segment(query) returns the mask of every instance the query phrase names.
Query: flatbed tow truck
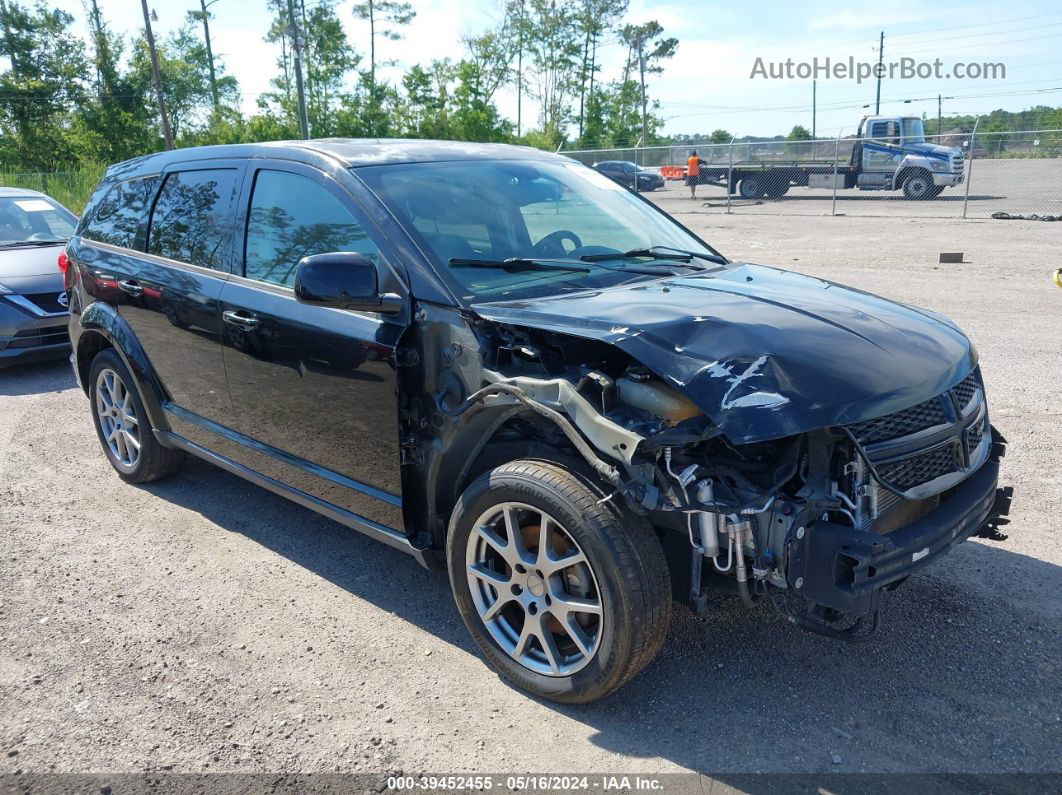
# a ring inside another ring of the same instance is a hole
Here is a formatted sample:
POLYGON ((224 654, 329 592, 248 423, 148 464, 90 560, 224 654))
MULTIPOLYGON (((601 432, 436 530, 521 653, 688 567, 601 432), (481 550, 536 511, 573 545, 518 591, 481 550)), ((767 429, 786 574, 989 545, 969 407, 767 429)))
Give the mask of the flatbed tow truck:
MULTIPOLYGON (((776 199, 785 195, 793 185, 821 189, 902 190, 905 198, 913 200, 935 199, 946 187, 961 185, 964 179, 964 156, 961 149, 925 142, 922 119, 914 117, 868 116, 861 121, 849 161, 846 165, 829 160, 792 159, 746 160, 724 165, 710 164, 700 165, 699 183, 721 187, 745 199, 776 199)), ((684 178, 686 168, 666 167, 684 178)))

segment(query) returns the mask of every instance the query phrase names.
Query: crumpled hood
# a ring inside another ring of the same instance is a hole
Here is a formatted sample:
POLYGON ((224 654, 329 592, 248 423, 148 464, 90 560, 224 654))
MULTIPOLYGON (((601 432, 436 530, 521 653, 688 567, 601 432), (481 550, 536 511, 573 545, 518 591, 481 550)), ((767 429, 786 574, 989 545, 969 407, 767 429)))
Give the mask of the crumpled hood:
POLYGON ((975 367, 978 356, 966 336, 943 316, 811 277, 756 265, 736 264, 723 270, 568 295, 473 305, 475 312, 490 320, 600 340, 615 345, 685 393, 736 443, 763 441, 823 427, 869 419, 902 410, 939 394, 966 376, 975 367))

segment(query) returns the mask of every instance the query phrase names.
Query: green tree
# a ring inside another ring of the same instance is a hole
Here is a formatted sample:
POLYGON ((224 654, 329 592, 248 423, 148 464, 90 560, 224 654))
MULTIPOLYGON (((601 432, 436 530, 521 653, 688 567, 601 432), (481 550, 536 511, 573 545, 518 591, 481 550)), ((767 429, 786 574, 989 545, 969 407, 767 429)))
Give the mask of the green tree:
POLYGON ((84 101, 74 112, 71 124, 78 159, 82 161, 112 163, 154 150, 158 139, 154 118, 154 98, 145 94, 142 82, 121 66, 126 47, 126 39, 110 30, 100 11, 96 0, 92 0, 87 18, 92 50, 92 63, 96 77, 94 90, 88 91, 84 101))
POLYGON ((493 84, 491 79, 484 79, 481 63, 471 60, 463 60, 456 67, 457 84, 454 94, 454 105, 452 129, 454 137, 460 140, 490 142, 502 142, 511 140, 513 130, 511 123, 503 119, 491 100, 492 92, 488 94, 487 87, 493 84))
MULTIPOLYGON (((349 79, 360 62, 360 57, 349 43, 335 9, 337 0, 324 0, 308 10, 302 0, 298 0, 294 5, 302 39, 302 54, 308 118, 312 136, 339 135, 342 127, 349 126, 349 110, 358 102, 349 89, 349 79)), ((273 21, 265 40, 280 46, 280 54, 277 60, 277 74, 272 81, 273 90, 261 96, 257 102, 262 111, 273 119, 261 129, 267 129, 278 124, 285 130, 291 128, 293 138, 298 135, 296 82, 291 30, 287 0, 269 0, 269 6, 273 12, 273 21)))
MULTIPOLYGON (((638 130, 640 138, 644 137, 643 146, 656 142, 656 120, 649 118, 650 101, 647 86, 647 76, 663 72, 663 61, 673 57, 678 47, 678 39, 671 37, 663 37, 663 27, 654 19, 640 25, 625 25, 620 32, 620 40, 628 46, 626 66, 624 70, 624 90, 620 95, 624 102, 621 112, 630 112, 629 99, 631 93, 626 84, 636 83, 637 99, 634 110, 639 116, 638 130), (644 116, 645 124, 640 123, 644 116)), ((653 101, 653 108, 658 104, 653 101)))
POLYGON ((587 124, 587 103, 594 91, 595 78, 600 68, 597 58, 597 48, 602 37, 616 26, 627 10, 629 0, 580 0, 578 9, 575 15, 582 39, 582 49, 577 76, 579 99, 578 122, 580 141, 583 141, 587 124))
POLYGON ((398 40, 403 37, 400 32, 384 27, 376 28, 385 24, 400 26, 405 25, 412 21, 416 14, 411 3, 397 0, 365 0, 354 4, 353 11, 355 18, 369 22, 370 30, 370 56, 368 85, 376 86, 376 39, 378 35, 390 40, 398 40))
POLYGON ((335 11, 336 0, 324 0, 306 12, 303 0, 299 0, 299 7, 302 13, 303 53, 306 74, 307 114, 315 136, 329 136, 338 134, 338 113, 341 107, 349 105, 353 100, 347 87, 348 79, 362 60, 349 43, 341 21, 335 11))
POLYGON ((580 49, 579 35, 572 6, 552 0, 527 0, 526 15, 529 38, 526 43, 536 78, 537 88, 536 95, 540 102, 540 120, 544 137, 556 147, 566 138, 566 128, 571 116, 569 101, 575 83, 572 76, 579 61, 580 49))
POLYGON ((734 138, 730 132, 723 129, 715 129, 709 137, 709 143, 714 144, 724 144, 729 143, 734 138))
POLYGON ((75 153, 68 122, 69 109, 81 105, 85 97, 84 87, 90 71, 83 41, 69 30, 73 19, 67 12, 49 8, 42 2, 31 8, 10 0, 0 0, 0 57, 8 60, 9 68, 0 75, 0 160, 4 165, 33 170, 45 170, 70 161, 75 153))
POLYGON ((402 79, 402 84, 405 94, 405 101, 399 104, 404 110, 398 125, 403 135, 420 138, 445 138, 452 137, 448 116, 449 87, 454 71, 453 65, 447 60, 433 62, 427 69, 417 65, 412 67, 402 79))

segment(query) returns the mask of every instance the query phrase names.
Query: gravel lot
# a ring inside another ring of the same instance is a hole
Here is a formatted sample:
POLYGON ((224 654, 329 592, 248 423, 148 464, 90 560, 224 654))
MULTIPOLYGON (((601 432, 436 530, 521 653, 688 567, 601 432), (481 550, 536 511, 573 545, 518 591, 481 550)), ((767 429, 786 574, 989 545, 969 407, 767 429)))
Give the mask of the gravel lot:
POLYGON ((264 771, 663 772, 690 769, 719 775, 759 771, 962 771, 967 772, 1060 771, 1062 740, 1062 508, 1059 386, 1062 375, 1062 292, 1049 281, 1062 240, 1062 224, 889 218, 722 215, 669 189, 658 200, 731 256, 800 270, 944 312, 963 324, 980 349, 994 420, 1011 442, 1002 477, 1016 493, 1006 538, 969 541, 891 596, 878 640, 855 648, 780 625, 767 607, 752 609, 722 597, 704 618, 679 608, 664 652, 636 681, 614 697, 589 707, 558 707, 530 699, 505 685, 479 661, 455 612, 444 573, 427 573, 399 554, 203 463, 193 463, 177 478, 140 489, 120 482, 99 452, 85 400, 64 363, 0 372, 0 771, 264 771), (964 265, 936 265, 938 251, 966 251, 964 265))

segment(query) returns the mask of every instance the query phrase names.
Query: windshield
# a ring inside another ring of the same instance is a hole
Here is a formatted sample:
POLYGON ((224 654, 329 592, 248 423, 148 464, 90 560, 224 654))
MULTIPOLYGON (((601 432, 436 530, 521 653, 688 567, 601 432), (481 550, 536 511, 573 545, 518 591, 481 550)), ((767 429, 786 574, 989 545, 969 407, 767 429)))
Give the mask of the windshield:
POLYGON ((24 243, 38 243, 50 241, 64 242, 73 234, 77 219, 64 209, 42 197, 28 196, 14 197, 0 197, 0 246, 24 243))
MULTIPOLYGON (((501 300, 611 286, 625 282, 669 275, 682 264, 648 257, 634 261, 621 258, 579 263, 579 270, 490 269, 451 264, 450 260, 564 259, 664 246, 711 255, 715 252, 624 187, 587 166, 572 162, 492 161, 488 160, 407 164, 358 168, 356 172, 391 210, 463 300, 501 300)), ((695 267, 719 267, 700 260, 695 267)))
POLYGON ((924 143, 924 127, 922 119, 912 118, 905 118, 903 121, 903 129, 904 141, 907 143, 924 143))

